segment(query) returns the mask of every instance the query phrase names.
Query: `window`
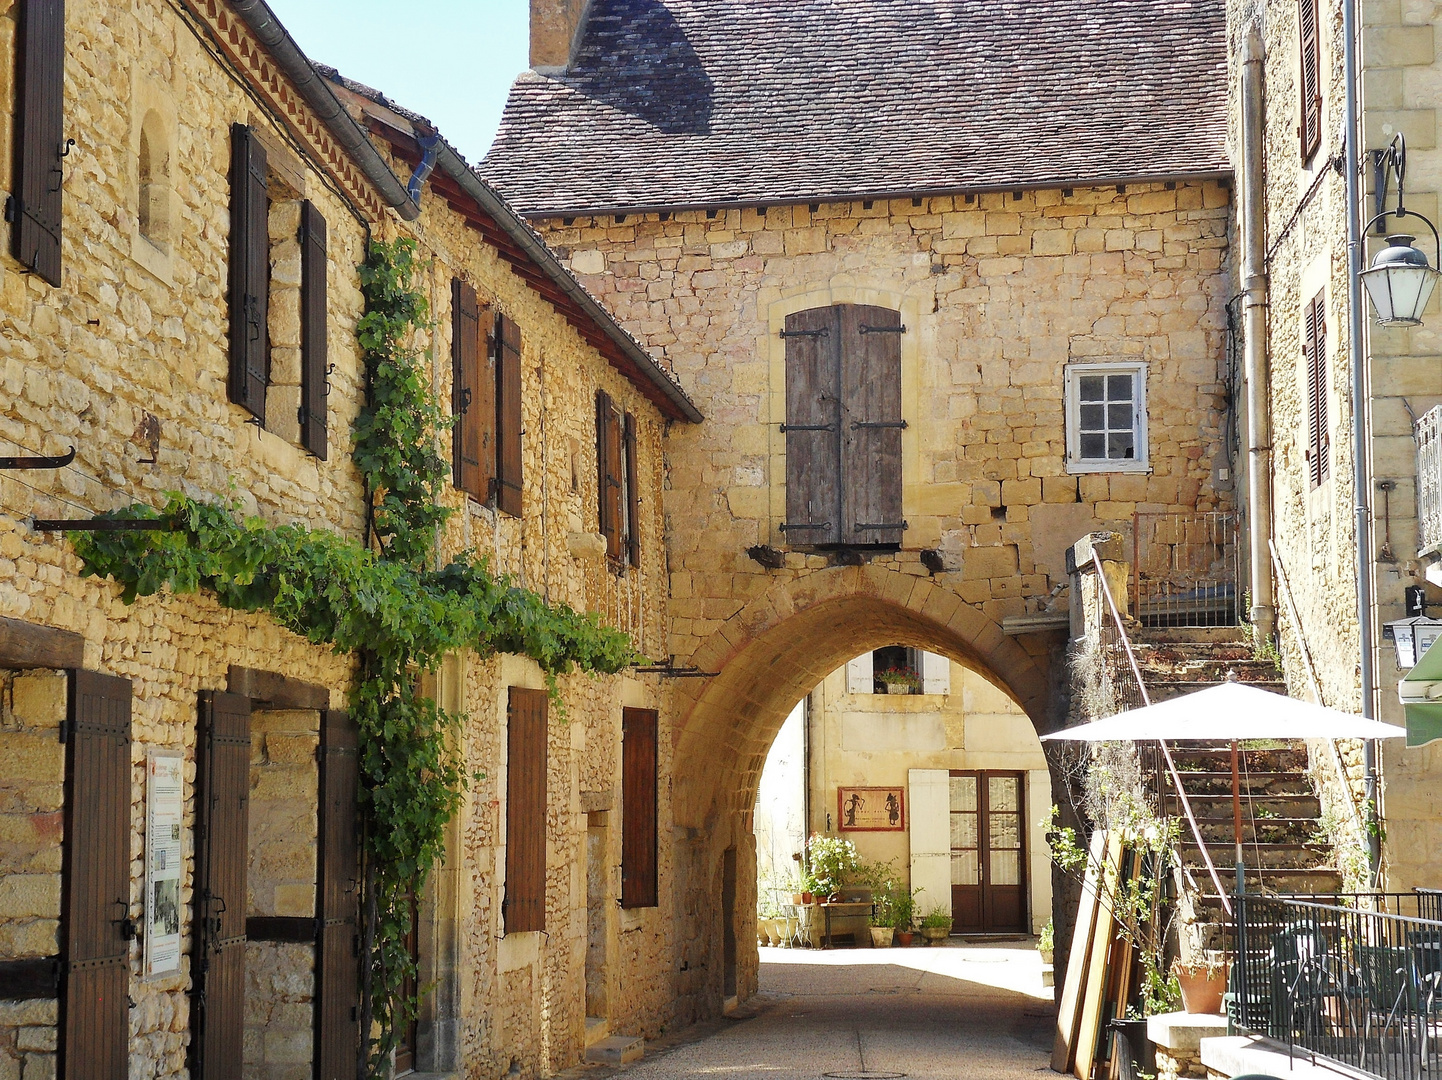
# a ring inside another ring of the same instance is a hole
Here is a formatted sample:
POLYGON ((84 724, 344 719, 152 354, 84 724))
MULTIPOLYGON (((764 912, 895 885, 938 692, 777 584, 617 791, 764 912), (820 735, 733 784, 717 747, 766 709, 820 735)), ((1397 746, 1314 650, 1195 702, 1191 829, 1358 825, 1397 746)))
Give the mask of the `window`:
POLYGON ((657 857, 657 714, 656 710, 625 708, 623 713, 622 756, 622 908, 656 907, 658 902, 657 857))
POLYGON ((850 661, 846 668, 846 692, 850 694, 892 694, 888 684, 896 680, 882 678, 882 672, 896 671, 909 674, 914 678, 908 683, 898 683, 906 686, 905 692, 911 694, 945 695, 950 693, 950 662, 947 657, 906 646, 889 646, 865 654, 850 661))
POLYGON ((159 113, 152 109, 145 114, 141 124, 138 157, 138 225, 141 235, 162 251, 168 250, 170 222, 170 156, 164 125, 159 113))
POLYGON ((846 546, 893 547, 900 544, 906 525, 902 515, 901 432, 907 425, 901 414, 901 337, 905 332, 898 312, 874 306, 842 304, 788 315, 783 332, 786 354, 786 519, 781 527, 792 547, 846 546))
POLYGON ((1307 449, 1305 453, 1311 487, 1318 487, 1330 476, 1330 447, 1327 384, 1328 380, 1325 326, 1325 289, 1303 307, 1303 348, 1307 385, 1307 449))
POLYGON ((1064 373, 1067 416, 1067 466, 1069 472, 1143 472, 1148 470, 1146 433, 1145 368, 1144 363, 1069 365, 1064 373))
POLYGON ((508 701, 505 880, 502 913, 505 934, 545 930, 548 697, 545 691, 510 687, 508 701))
POLYGON ((1320 0, 1298 0, 1298 21, 1300 52, 1300 64, 1298 81, 1299 103, 1299 121, 1298 128, 1301 156, 1304 161, 1310 158, 1320 146, 1322 119, 1320 35, 1320 0))
POLYGON ((639 533, 639 493, 637 485, 637 428, 635 418, 630 412, 622 415, 608 394, 598 390, 596 401, 596 441, 598 496, 598 530, 606 540, 606 556, 618 565, 638 565, 640 552, 639 533))

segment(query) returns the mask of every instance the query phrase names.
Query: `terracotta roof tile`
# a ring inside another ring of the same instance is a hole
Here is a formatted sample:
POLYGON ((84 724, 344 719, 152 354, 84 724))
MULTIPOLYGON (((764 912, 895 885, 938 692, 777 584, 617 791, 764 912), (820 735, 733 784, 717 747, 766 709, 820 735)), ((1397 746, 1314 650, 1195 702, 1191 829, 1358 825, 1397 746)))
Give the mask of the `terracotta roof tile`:
POLYGON ((574 65, 556 76, 525 73, 514 83, 497 138, 480 171, 527 214, 780 202, 1225 174, 1226 38, 1223 0, 596 0, 574 65))

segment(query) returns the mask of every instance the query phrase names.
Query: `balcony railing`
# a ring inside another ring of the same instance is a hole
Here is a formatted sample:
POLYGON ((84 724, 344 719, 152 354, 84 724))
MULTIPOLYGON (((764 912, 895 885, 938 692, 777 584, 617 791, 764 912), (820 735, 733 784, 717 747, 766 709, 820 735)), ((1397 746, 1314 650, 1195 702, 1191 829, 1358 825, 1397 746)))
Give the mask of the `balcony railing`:
POLYGON ((1135 513, 1133 527, 1132 589, 1135 615, 1144 627, 1206 627, 1238 625, 1240 612, 1239 597, 1240 564, 1239 517, 1234 511, 1186 513, 1135 513))
POLYGON ((1234 897, 1233 962, 1229 985, 1229 1019, 1236 1028, 1284 1042, 1293 1053, 1326 1058, 1382 1080, 1421 1080, 1442 1074, 1442 903, 1442 892, 1420 891, 1410 894, 1363 894, 1299 897, 1244 895, 1234 897))
POLYGON ((1427 411, 1416 423, 1417 453, 1417 500, 1419 553, 1426 554, 1442 550, 1442 404, 1427 411))

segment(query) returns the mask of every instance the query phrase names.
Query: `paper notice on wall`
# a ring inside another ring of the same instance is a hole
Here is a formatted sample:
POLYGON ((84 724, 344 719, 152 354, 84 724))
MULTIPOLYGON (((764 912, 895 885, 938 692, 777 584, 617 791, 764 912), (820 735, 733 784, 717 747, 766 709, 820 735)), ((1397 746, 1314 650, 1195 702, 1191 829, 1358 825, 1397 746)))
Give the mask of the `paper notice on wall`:
POLYGON ((148 976, 177 970, 180 966, 181 944, 180 921, 180 891, 182 860, 183 788, 183 754, 178 751, 150 749, 147 754, 147 769, 145 851, 146 880, 144 950, 144 972, 148 976))

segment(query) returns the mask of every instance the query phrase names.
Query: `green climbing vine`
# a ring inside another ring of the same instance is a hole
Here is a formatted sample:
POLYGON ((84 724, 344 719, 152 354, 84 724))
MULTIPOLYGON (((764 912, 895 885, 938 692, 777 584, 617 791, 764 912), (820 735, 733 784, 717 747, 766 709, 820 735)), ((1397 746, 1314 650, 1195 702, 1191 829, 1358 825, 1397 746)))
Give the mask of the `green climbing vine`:
POLYGON ((359 273, 367 311, 356 327, 368 381, 368 400, 355 424, 355 461, 370 492, 375 543, 369 548, 326 531, 241 517, 235 504, 208 503, 171 493, 162 509, 136 504, 109 516, 167 521, 172 530, 77 534, 72 538, 87 575, 109 576, 120 584, 125 602, 169 588, 178 594, 208 589, 228 608, 265 612, 299 635, 357 658, 357 673, 348 704, 360 731, 360 806, 366 852, 361 1030, 375 1032, 362 1051, 358 1076, 385 1077, 399 1031, 415 1014, 417 1001, 402 990, 415 973, 406 945, 412 901, 442 853, 444 828, 458 808, 465 777, 453 738, 460 721, 419 690, 418 673, 435 670, 446 653, 469 647, 486 656, 502 651, 530 656, 543 669, 553 697, 559 700, 557 677, 571 672, 614 673, 640 659, 628 637, 589 614, 552 603, 492 572, 470 551, 439 569, 434 568, 439 530, 452 511, 442 504, 448 466, 436 446, 448 423, 426 376, 426 355, 411 347, 414 333, 426 325, 428 306, 415 281, 420 267, 414 241, 405 238, 389 243, 373 241, 359 273))

